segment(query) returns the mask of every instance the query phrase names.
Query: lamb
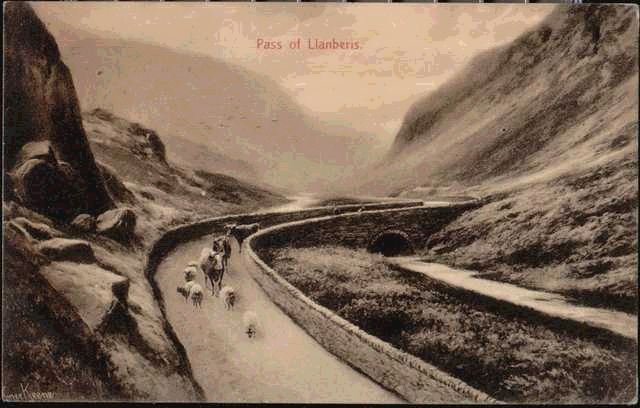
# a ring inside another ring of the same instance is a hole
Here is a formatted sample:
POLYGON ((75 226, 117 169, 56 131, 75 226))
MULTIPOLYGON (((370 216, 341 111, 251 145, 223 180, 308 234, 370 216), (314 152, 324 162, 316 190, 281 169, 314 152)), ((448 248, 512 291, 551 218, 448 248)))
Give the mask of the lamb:
POLYGON ((228 235, 232 235, 237 241, 240 247, 239 252, 241 252, 242 242, 249 236, 257 232, 260 228, 260 223, 252 223, 254 224, 235 225, 228 230, 227 233, 228 235))
POLYGON ((256 313, 252 311, 247 311, 243 313, 242 319, 245 331, 245 332, 249 338, 254 338, 257 333, 258 323, 258 319, 256 313))
POLYGON ((229 310, 233 309, 236 300, 236 296, 235 291, 233 287, 227 285, 223 287, 220 291, 220 296, 226 309, 229 310))
POLYGON ((185 299, 185 303, 188 300, 190 291, 193 285, 197 284, 196 283, 195 281, 189 281, 184 284, 185 285, 179 286, 177 288, 177 292, 181 294, 185 299))
POLYGON ((201 307, 201 305, 203 298, 203 290, 202 288, 199 284, 195 283, 190 287, 189 293, 189 297, 193 303, 194 307, 201 307))
POLYGON ((183 272, 184 274, 184 278, 186 282, 193 281, 197 272, 198 266, 197 262, 190 262, 183 272))

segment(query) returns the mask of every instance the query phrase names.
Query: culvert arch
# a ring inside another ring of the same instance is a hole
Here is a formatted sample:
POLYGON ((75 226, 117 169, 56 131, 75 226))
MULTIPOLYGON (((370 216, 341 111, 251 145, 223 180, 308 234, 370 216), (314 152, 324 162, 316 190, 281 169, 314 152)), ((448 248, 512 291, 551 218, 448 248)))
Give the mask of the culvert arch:
POLYGON ((379 253, 385 256, 400 256, 413 255, 415 252, 414 246, 408 234, 400 230, 388 230, 375 235, 368 245, 367 251, 373 253, 379 253))

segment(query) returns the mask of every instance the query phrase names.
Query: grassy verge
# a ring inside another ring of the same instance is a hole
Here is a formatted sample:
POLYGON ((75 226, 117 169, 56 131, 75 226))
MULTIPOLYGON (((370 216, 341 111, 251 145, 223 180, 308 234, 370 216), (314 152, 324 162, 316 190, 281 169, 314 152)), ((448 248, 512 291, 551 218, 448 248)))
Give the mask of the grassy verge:
POLYGON ((626 402, 635 397, 635 378, 636 346, 600 339, 579 338, 512 311, 505 314, 494 306, 475 302, 466 302, 427 279, 391 269, 384 264, 382 257, 358 251, 334 247, 297 249, 275 249, 267 256, 280 274, 314 300, 370 333, 432 364, 503 401, 516 402, 626 402))
POLYGON ((610 308, 637 314, 638 219, 637 158, 629 156, 614 162, 587 170, 565 175, 547 183, 532 184, 520 189, 498 194, 486 205, 466 213, 429 237, 419 255, 431 261, 481 272, 485 278, 563 294, 582 304, 610 308))

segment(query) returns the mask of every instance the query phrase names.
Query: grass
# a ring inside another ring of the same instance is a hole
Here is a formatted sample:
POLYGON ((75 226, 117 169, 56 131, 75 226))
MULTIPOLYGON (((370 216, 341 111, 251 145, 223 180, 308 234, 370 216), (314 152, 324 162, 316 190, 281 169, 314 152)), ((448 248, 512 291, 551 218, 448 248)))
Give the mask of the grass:
POLYGON ((271 249, 270 257, 277 271, 314 300, 370 333, 428 362, 503 401, 548 403, 627 402, 635 397, 635 381, 636 351, 634 346, 576 337, 514 313, 504 315, 500 309, 477 302, 465 302, 428 279, 390 269, 380 256, 361 251, 335 247, 294 249, 271 249))
POLYGON ((627 156, 616 162, 611 162, 595 168, 566 175, 551 182, 529 185, 525 188, 498 195, 492 201, 480 208, 467 212, 427 239, 425 248, 418 254, 431 261, 479 271, 488 278, 558 293, 572 297, 579 303, 637 313, 637 185, 637 158, 627 156))
POLYGON ((63 400, 99 400, 132 398, 113 379, 113 367, 108 364, 104 353, 71 305, 58 295, 38 271, 38 262, 32 254, 24 253, 16 241, 8 239, 5 243, 5 278, 3 282, 3 365, 3 394, 5 398, 18 394, 17 398, 32 399, 32 392, 52 393, 48 399, 63 400), (20 395, 25 388, 29 395, 20 395))

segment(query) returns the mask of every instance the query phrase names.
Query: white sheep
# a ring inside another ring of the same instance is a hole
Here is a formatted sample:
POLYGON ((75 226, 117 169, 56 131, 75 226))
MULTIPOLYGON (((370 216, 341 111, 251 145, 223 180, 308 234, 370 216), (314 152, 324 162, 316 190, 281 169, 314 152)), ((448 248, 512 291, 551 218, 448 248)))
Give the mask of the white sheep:
POLYGON ((258 326, 258 318, 255 312, 251 311, 247 311, 243 313, 242 319, 245 331, 245 332, 249 338, 255 337, 257 332, 258 326))
POLYGON ((234 288, 230 286, 226 285, 220 291, 220 296, 226 309, 229 310, 233 309, 236 300, 236 296, 234 288))
POLYGON ((194 281, 189 281, 187 282, 181 286, 177 286, 177 292, 181 294, 185 299, 185 303, 189 297, 190 289, 191 291, 192 286, 196 284, 196 282, 194 281))
POLYGON ((193 281, 197 272, 198 268, 198 266, 197 262, 190 262, 187 267, 183 270, 185 282, 193 281))
POLYGON ((199 284, 195 283, 190 287, 189 293, 189 297, 195 307, 201 307, 202 300, 204 295, 203 294, 203 290, 202 288, 199 284))

